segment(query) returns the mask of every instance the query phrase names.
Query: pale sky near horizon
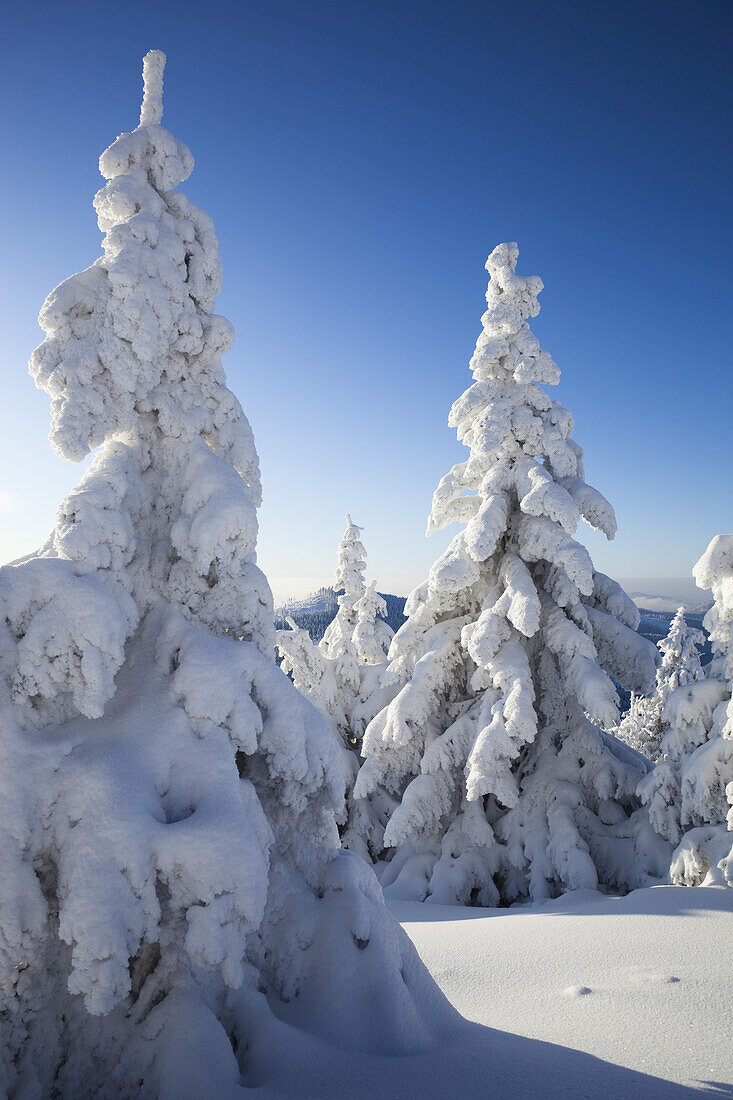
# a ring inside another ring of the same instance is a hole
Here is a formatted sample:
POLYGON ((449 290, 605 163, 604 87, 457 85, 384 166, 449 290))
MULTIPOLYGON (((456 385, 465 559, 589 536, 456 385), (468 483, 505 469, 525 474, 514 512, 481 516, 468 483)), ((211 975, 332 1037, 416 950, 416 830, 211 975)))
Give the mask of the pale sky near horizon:
POLYGON ((691 598, 690 570, 713 535, 733 529, 729 367, 731 146, 724 109, 732 93, 726 45, 733 20, 730 4, 620 0, 611 7, 571 1, 519 0, 515 3, 253 0, 209 4, 132 0, 64 5, 30 0, 4 5, 0 84, 6 109, 0 128, 6 155, 0 189, 5 214, 0 292, 3 322, 3 401, 0 413, 0 561, 33 550, 51 527, 56 506, 82 472, 53 456, 47 443, 48 401, 25 374, 28 356, 41 337, 35 318, 47 292, 100 255, 100 237, 92 207, 99 153, 139 118, 141 56, 152 46, 167 51, 164 123, 193 150, 197 168, 182 189, 214 218, 224 262, 224 289, 217 308, 233 322, 238 338, 223 365, 254 427, 266 497, 260 516, 260 558, 278 600, 329 583, 346 510, 363 526, 370 573, 383 591, 405 593, 423 577, 454 531, 423 539, 432 493, 441 476, 466 454, 446 424, 449 407, 471 381, 467 368, 484 306, 486 254, 502 239, 520 242, 519 272, 543 277, 542 312, 531 326, 564 373, 553 394, 573 412, 589 480, 615 505, 620 529, 614 544, 592 534, 586 540, 597 567, 643 591, 691 598))

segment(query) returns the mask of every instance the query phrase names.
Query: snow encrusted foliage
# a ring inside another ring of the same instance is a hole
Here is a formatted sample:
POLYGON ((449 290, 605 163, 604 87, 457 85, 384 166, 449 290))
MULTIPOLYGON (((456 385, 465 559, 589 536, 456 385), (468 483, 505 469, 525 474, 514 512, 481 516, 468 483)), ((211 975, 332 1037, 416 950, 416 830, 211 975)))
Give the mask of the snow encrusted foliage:
POLYGON ((615 731, 616 736, 652 761, 659 760, 662 739, 668 727, 664 715, 665 707, 671 693, 681 686, 702 681, 705 675, 700 662, 698 647, 704 643, 704 636, 701 631, 688 626, 685 619, 684 608, 680 607, 672 620, 667 636, 657 643, 663 660, 657 670, 655 691, 649 696, 632 696, 630 708, 615 731))
POLYGON ((638 610, 617 584, 594 569, 588 551, 572 537, 580 518, 613 539, 617 524, 610 504, 584 481, 583 452, 572 439, 573 417, 540 387, 558 383, 560 371, 528 327, 528 319, 538 314, 541 279, 516 275, 517 245, 501 244, 489 256, 488 306, 471 365, 475 381, 453 406, 449 421, 471 453, 442 479, 435 493, 427 533, 458 523, 463 527, 407 602, 408 620, 394 638, 384 682, 400 686, 398 696, 371 721, 363 741, 365 760, 356 785, 356 796, 373 797, 383 790, 401 798, 382 839, 370 840, 375 856, 383 845, 396 850, 382 880, 388 893, 446 903, 476 902, 485 905, 601 885, 619 889, 637 886, 662 870, 662 851, 635 806, 635 788, 641 773, 635 756, 589 721, 589 717, 609 727, 618 721, 614 676, 628 689, 645 690, 654 676, 656 650, 636 633, 638 610))
POLYGON ((353 791, 359 766, 359 748, 368 721, 396 694, 394 688, 382 688, 381 678, 393 632, 382 618, 386 613, 386 603, 377 591, 375 581, 365 586, 366 552, 360 537, 362 531, 347 514, 345 530, 338 547, 334 588, 340 591, 337 613, 318 645, 313 642, 307 630, 299 627, 292 618, 287 618, 288 629, 277 630, 276 638, 282 668, 291 675, 296 688, 318 708, 333 730, 339 743, 342 772, 346 791, 345 807, 339 819, 343 844, 368 859, 362 834, 383 831, 387 813, 394 803, 390 800, 354 800, 353 791))
POLYGON ((19 1097, 230 1097, 242 1095, 251 1072, 259 1086, 286 1056, 266 1041, 268 1023, 284 1017, 333 1043, 353 1041, 347 1022, 370 1017, 364 1047, 389 1032, 392 1049, 412 1048, 451 1028, 454 1018, 386 909, 371 871, 356 857, 339 851, 334 816, 341 804, 343 783, 332 737, 315 709, 296 691, 274 661, 271 593, 255 555, 260 479, 253 437, 239 403, 227 388, 219 356, 232 345, 232 326, 213 312, 222 274, 211 220, 175 188, 194 168, 190 151, 161 126, 163 54, 152 50, 144 62, 145 92, 139 128, 118 138, 99 160, 106 183, 94 200, 104 241, 102 258, 52 291, 40 315, 46 338, 30 360, 33 377, 52 396, 52 443, 61 456, 75 461, 97 451, 79 486, 60 507, 52 536, 38 553, 0 571, 1 842, 0 941, 0 1094, 19 1097))
POLYGON ((648 809, 653 826, 661 836, 677 846, 673 854, 670 872, 673 883, 688 885, 719 884, 733 885, 733 703, 731 696, 733 685, 733 534, 715 537, 693 571, 697 584, 704 589, 713 589, 714 604, 703 621, 712 643, 713 657, 706 680, 684 684, 670 694, 662 715, 668 730, 661 740, 660 762, 639 785, 639 792, 648 809))

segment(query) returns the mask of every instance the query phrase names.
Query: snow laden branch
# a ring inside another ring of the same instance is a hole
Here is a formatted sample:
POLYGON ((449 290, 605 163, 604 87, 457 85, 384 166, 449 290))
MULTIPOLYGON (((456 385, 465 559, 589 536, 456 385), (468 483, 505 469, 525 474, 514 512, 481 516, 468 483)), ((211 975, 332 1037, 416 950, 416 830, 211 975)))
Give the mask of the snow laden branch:
POLYGON ((389 1032, 393 1050, 414 1049, 432 1035, 451 1034, 455 1018, 386 909, 372 871, 337 845, 344 783, 336 742, 322 718, 275 665, 271 592, 256 562, 259 463, 249 423, 226 382, 220 358, 233 342, 230 324, 214 312, 222 272, 212 220, 176 189, 194 168, 191 152, 161 125, 163 55, 154 50, 145 60, 145 95, 139 128, 120 136, 99 159, 106 182, 94 200, 104 244, 101 258, 51 292, 39 315, 46 337, 31 359, 31 374, 51 398, 51 441, 60 455, 75 462, 94 453, 80 484, 61 505, 53 531, 39 552, 0 570, 0 864, 3 886, 0 896, 0 1093, 10 1096, 119 1097, 235 1097, 281 1073, 303 1073, 301 1046, 282 1051, 280 1014, 291 1001, 306 1007, 288 1018, 291 1037, 305 1021, 328 1043, 343 1040, 345 1027, 368 1017, 367 1050, 389 1032), (248 1050, 255 1034, 259 1053, 254 1080, 248 1050))
POLYGON ((474 382, 452 406, 449 421, 470 454, 444 477, 435 492, 427 534, 458 522, 462 528, 406 603, 407 621, 392 642, 383 682, 397 687, 396 697, 369 724, 363 742, 364 763, 355 786, 357 798, 400 798, 382 837, 369 839, 373 855, 392 848, 392 859, 382 878, 388 893, 440 902, 489 904, 603 885, 622 890, 642 883, 663 864, 663 846, 655 843, 634 798, 640 771, 632 755, 596 727, 618 722, 616 680, 635 690, 645 690, 655 675, 655 649, 637 634, 638 610, 614 581, 595 570, 586 547, 575 538, 580 519, 612 539, 617 531, 613 508, 585 479, 582 450, 572 438, 573 417, 541 387, 559 382, 559 369, 531 331, 528 320, 538 314, 541 279, 516 274, 517 245, 501 244, 489 255, 487 307, 471 364, 474 382))

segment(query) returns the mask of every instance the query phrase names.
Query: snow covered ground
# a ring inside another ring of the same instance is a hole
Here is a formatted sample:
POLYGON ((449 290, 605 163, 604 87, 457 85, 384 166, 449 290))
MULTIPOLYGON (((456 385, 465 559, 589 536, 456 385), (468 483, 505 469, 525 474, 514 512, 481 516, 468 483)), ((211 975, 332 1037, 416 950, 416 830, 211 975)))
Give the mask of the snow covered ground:
POLYGON ((733 1097, 733 1041, 731 1037, 730 947, 733 940, 733 890, 721 888, 654 887, 618 899, 583 891, 540 906, 508 909, 474 909, 398 901, 388 903, 444 993, 466 1019, 455 1018, 453 1030, 436 1043, 435 1021, 426 1012, 424 1036, 405 1054, 409 1025, 395 1008, 380 1003, 379 958, 374 959, 373 1011, 354 1019, 343 999, 324 994, 332 975, 324 968, 321 1005, 309 998, 286 1005, 272 1001, 273 1014, 252 1030, 242 1064, 244 1085, 259 1100, 577 1100, 699 1100, 703 1097, 733 1097), (375 1056, 372 1040, 378 1035, 380 1054, 375 1056))
POLYGON ((733 990, 729 968, 733 941, 733 889, 661 886, 636 891, 622 898, 607 898, 595 892, 579 892, 539 906, 507 909, 468 909, 395 901, 389 903, 444 993, 464 1016, 496 1031, 487 1034, 486 1097, 677 1097, 697 1095, 733 1096, 733 990))

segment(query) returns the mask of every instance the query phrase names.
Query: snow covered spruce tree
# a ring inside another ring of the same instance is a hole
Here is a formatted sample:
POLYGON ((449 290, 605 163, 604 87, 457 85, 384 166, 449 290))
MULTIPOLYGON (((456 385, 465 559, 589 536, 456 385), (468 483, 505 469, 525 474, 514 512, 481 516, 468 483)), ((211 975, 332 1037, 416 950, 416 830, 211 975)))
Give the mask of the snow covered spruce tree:
POLYGON ((353 635, 356 623, 356 606, 366 591, 363 574, 366 570, 366 551, 360 537, 363 528, 353 524, 350 514, 346 514, 346 528, 339 543, 337 554, 337 561, 333 587, 338 594, 338 612, 325 632, 321 644, 321 650, 327 658, 337 658, 345 655, 354 656, 353 644, 353 635))
POLYGON ((617 727, 614 727, 611 731, 616 737, 637 752, 651 760, 650 754, 644 749, 648 749, 647 724, 650 720, 648 705, 652 697, 643 696, 632 692, 629 707, 617 727))
POLYGON ((371 871, 350 853, 339 852, 334 816, 343 795, 333 740, 316 710, 300 696, 274 662, 271 594, 255 559, 260 474, 252 434, 239 403, 227 388, 219 356, 232 344, 232 327, 213 310, 222 275, 211 219, 174 188, 192 172, 192 154, 161 125, 164 54, 152 50, 144 62, 145 91, 139 127, 117 139, 99 160, 106 184, 94 199, 105 243, 102 258, 52 291, 40 314, 46 338, 30 361, 33 377, 52 397, 52 443, 61 456, 77 461, 96 449, 90 468, 59 510, 53 533, 39 552, 0 570, 0 742, 2 755, 0 813, 0 1093, 20 1097, 231 1097, 243 1095, 250 1071, 260 1086, 288 1065, 288 1053, 268 1035, 286 1015, 292 1037, 303 1022, 327 1043, 352 1043, 358 1025, 361 1048, 412 1048, 454 1028, 454 1016, 386 909, 371 871))
POLYGON ((364 761, 356 786, 356 796, 369 797, 384 789, 402 798, 384 833, 383 844, 395 851, 381 881, 389 893, 447 903, 475 901, 487 905, 600 885, 620 889, 643 883, 647 872, 661 873, 663 852, 635 807, 635 789, 640 773, 631 753, 589 721, 589 716, 609 727, 617 722, 617 694, 610 675, 630 689, 645 689, 654 676, 656 650, 636 633, 638 610, 616 583, 594 569, 587 550, 572 537, 580 517, 612 539, 617 526, 610 504, 584 481, 582 451, 572 439, 573 417, 540 387, 558 382, 559 370, 531 332, 526 319, 537 315, 541 279, 516 275, 517 245, 501 244, 489 256, 488 307, 471 365, 475 382, 453 406, 449 421, 471 454, 445 476, 435 492, 428 533, 458 522, 465 525, 406 603, 407 621, 393 639, 384 680, 402 687, 392 702, 369 723, 363 742, 364 761))
POLYGON ((352 641, 355 648, 357 660, 361 666, 374 666, 384 662, 389 649, 394 632, 385 620, 387 609, 386 600, 376 591, 376 581, 371 581, 354 607, 356 622, 352 636, 352 641))
POLYGON ((388 811, 393 807, 393 800, 381 798, 368 803, 352 798, 359 765, 360 742, 368 722, 395 694, 394 688, 384 688, 380 681, 393 631, 380 616, 386 615, 386 603, 376 590, 375 581, 365 587, 366 551, 360 538, 362 529, 347 514, 345 530, 338 547, 334 586, 338 595, 338 611, 319 644, 315 644, 307 631, 288 618, 288 629, 277 630, 277 645, 283 670, 290 674, 297 689, 318 708, 333 730, 339 743, 341 767, 346 791, 345 805, 339 821, 343 844, 369 858, 360 834, 383 831, 388 811), (354 823, 358 817, 360 827, 354 832, 354 823))
POLYGON ((348 748, 353 749, 361 737, 365 723, 363 709, 378 686, 379 672, 369 671, 383 664, 394 632, 380 616, 386 615, 386 603, 376 590, 375 582, 366 587, 363 576, 366 569, 366 551, 360 538, 361 530, 347 514, 345 531, 339 543, 333 588, 338 592, 338 611, 317 646, 312 640, 307 630, 299 628, 291 618, 286 619, 289 629, 277 630, 277 644, 284 670, 291 674, 296 687, 323 712, 348 748))
POLYGON ((673 882, 686 885, 719 884, 733 885, 733 703, 730 696, 733 687, 733 535, 716 536, 693 570, 699 587, 712 590, 715 602, 703 621, 710 636, 714 656, 705 679, 684 683, 669 695, 662 715, 666 730, 662 738, 660 762, 639 784, 639 793, 646 804, 653 825, 660 835, 675 845, 670 872, 673 882))
POLYGON ((657 667, 655 692, 648 696, 633 696, 629 710, 615 731, 616 736, 652 761, 659 760, 661 742, 668 727, 664 715, 665 706, 671 693, 681 686, 703 680, 705 675, 701 665, 698 648, 705 641, 701 631, 689 627, 685 619, 684 608, 680 607, 672 620, 667 636, 657 644, 662 656, 661 664, 657 667))

